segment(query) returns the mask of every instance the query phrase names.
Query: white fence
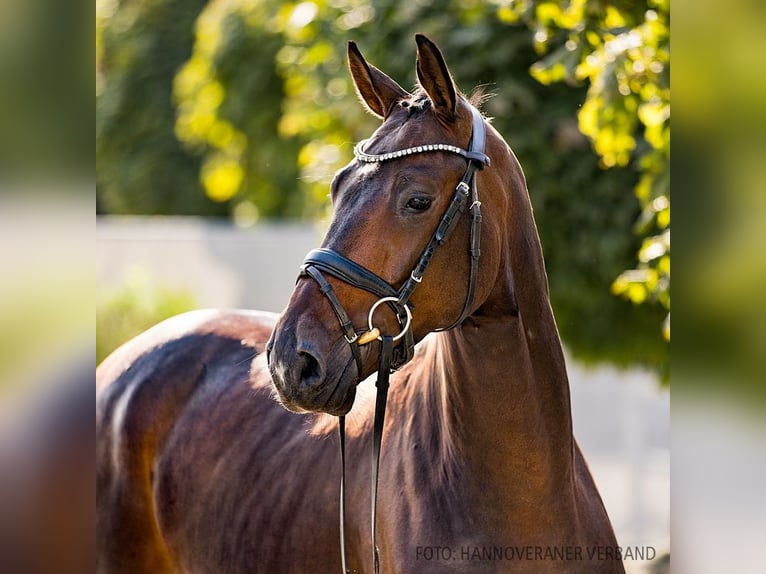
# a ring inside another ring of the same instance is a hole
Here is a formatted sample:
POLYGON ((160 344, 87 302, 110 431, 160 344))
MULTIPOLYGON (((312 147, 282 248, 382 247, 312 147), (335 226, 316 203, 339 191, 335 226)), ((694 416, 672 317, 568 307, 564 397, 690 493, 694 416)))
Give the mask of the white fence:
MULTIPOLYGON (((285 306, 294 284, 298 267, 306 252, 320 243, 321 229, 299 224, 267 224, 244 230, 227 223, 191 218, 110 218, 97 221, 97 278, 99 290, 109 289, 122 283, 132 268, 142 269, 156 283, 165 287, 191 290, 202 307, 240 307, 279 311, 285 306)), ((619 371, 606 367, 590 369, 569 360, 575 434, 588 460, 615 528, 619 543, 624 546, 656 546, 658 554, 669 544, 670 473, 669 436, 669 395, 659 390, 653 377, 639 371, 619 371)), ((643 572, 640 563, 626 562, 628 572, 643 572)))

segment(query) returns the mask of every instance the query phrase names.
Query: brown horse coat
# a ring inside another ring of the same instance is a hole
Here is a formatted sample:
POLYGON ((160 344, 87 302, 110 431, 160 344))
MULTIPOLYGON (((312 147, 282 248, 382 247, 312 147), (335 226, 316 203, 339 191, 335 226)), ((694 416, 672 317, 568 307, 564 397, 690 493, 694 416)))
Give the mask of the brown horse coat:
MULTIPOLYGON (((97 409, 97 493, 99 572, 286 573, 337 573, 341 570, 338 527, 338 450, 334 419, 327 414, 294 415, 274 400, 273 387, 284 405, 294 411, 342 411, 354 403, 348 418, 348 558, 351 572, 371 572, 369 466, 372 400, 368 382, 357 387, 354 363, 332 311, 312 281, 301 281, 280 318, 252 312, 196 312, 167 321, 122 347, 99 367, 97 409), (271 378, 262 352, 271 335, 271 378)), ((460 572, 623 572, 608 517, 572 432, 568 383, 562 351, 549 301, 543 259, 521 168, 504 140, 489 126, 487 150, 493 165, 478 175, 485 217, 476 305, 468 319, 451 331, 425 336, 460 313, 465 291, 467 223, 459 227, 437 255, 414 297, 413 330, 419 343, 413 360, 392 376, 382 453, 378 513, 378 538, 383 573, 460 572)), ((336 215, 324 244, 351 257, 395 284, 402 280, 434 225, 465 165, 459 157, 411 157, 394 167, 348 165, 333 186, 336 215), (402 216, 401 202, 376 189, 405 194, 413 187, 433 197, 434 215, 402 216), (384 182, 408 181, 405 192, 384 182)), ((467 103, 456 91, 440 52, 429 40, 418 36, 418 75, 423 91, 412 96, 350 49, 350 68, 362 100, 385 120, 372 145, 399 150, 404 143, 466 142, 471 129, 467 103)), ((375 298, 333 279, 335 289, 359 327, 375 298)), ((365 346, 365 377, 374 371, 377 346, 365 346)), ((383 328, 397 329, 392 316, 381 320, 383 328)))

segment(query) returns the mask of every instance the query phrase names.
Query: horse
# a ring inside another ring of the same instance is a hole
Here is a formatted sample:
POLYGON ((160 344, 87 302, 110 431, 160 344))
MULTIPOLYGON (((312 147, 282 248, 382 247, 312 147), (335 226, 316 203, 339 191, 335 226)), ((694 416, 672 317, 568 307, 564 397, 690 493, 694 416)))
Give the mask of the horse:
POLYGON ((116 350, 97 368, 97 571, 103 573, 306 573, 553 572, 624 573, 610 520, 573 433, 566 365, 550 302, 543 258, 523 171, 508 144, 457 88, 439 47, 424 35, 416 35, 418 88, 412 94, 365 60, 355 43, 348 43, 348 67, 361 103, 383 122, 373 135, 356 147, 354 159, 337 173, 330 187, 334 216, 320 248, 308 255, 286 308, 279 316, 253 311, 197 311, 165 321, 116 350), (376 517, 370 485, 378 467, 369 464, 376 405, 371 374, 390 383, 381 435, 376 517), (340 470, 338 450, 342 440, 347 465, 340 470), (338 417, 346 432, 336 433, 338 417))

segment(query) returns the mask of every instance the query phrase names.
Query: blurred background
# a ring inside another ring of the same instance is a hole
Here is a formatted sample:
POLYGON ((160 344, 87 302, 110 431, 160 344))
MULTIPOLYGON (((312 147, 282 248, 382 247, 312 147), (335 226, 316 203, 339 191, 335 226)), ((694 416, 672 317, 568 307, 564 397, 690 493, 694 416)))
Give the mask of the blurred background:
MULTIPOLYGON (((427 33, 441 46, 461 89, 469 93, 478 85, 490 96, 483 107, 524 165, 545 251, 553 305, 569 359, 576 433, 589 457, 622 544, 660 544, 668 538, 670 231, 669 156, 670 17, 669 2, 416 0, 404 3, 363 0, 284 2, 261 0, 97 0, 96 5, 96 268, 91 267, 93 165, 91 143, 91 20, 72 1, 8 0, 0 4, 0 407, 0 455, 29 445, 29 430, 52 418, 42 404, 61 410, 57 397, 81 363, 91 364, 94 337, 97 362, 123 341, 168 315, 199 306, 240 306, 280 310, 304 252, 318 242, 328 222, 328 182, 334 169, 350 160, 352 146, 378 125, 356 102, 344 64, 345 41, 356 40, 366 57, 408 88, 414 84, 414 32, 427 33), (89 328, 95 289, 97 335, 89 328)), ((684 269, 673 356, 673 561, 679 572, 761 572, 766 500, 766 426, 762 417, 766 386, 766 244, 765 219, 766 158, 766 10, 753 1, 677 0, 675 97, 680 100, 675 167, 682 204, 680 245, 684 269)), ((11 522, 2 506, 0 526, 11 522)))

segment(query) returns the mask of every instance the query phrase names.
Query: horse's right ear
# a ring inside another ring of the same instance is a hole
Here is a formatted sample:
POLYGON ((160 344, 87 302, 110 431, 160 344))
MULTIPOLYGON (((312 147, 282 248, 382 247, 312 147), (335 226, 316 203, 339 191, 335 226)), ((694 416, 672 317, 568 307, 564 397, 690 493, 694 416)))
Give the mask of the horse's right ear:
POLYGON ((385 119, 391 112, 395 104, 410 95, 388 76, 373 66, 367 63, 354 42, 348 42, 348 65, 359 99, 369 111, 381 118, 385 119))

